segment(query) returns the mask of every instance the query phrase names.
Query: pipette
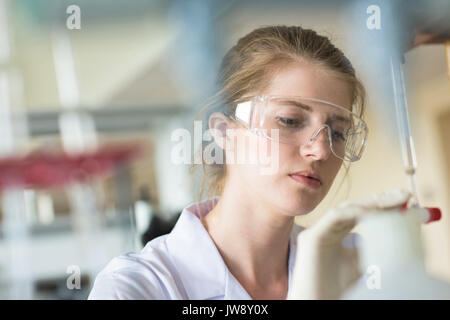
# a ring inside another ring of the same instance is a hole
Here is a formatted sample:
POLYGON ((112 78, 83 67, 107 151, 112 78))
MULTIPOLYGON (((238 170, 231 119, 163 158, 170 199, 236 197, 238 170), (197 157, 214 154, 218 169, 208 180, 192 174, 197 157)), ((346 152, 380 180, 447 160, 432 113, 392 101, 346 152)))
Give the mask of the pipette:
MULTIPOLYGON (((402 209, 406 209, 406 207, 421 208, 420 204, 419 204, 415 174, 417 165, 413 141, 410 131, 407 103, 405 92, 403 71, 401 65, 403 61, 403 56, 397 56, 393 55, 390 60, 391 74, 393 84, 397 123, 405 172, 408 178, 409 189, 410 189, 412 195, 409 201, 402 209)), ((441 212, 439 208, 434 208, 426 207, 428 213, 428 217, 424 211, 423 221, 427 223, 430 222, 440 220, 441 216, 441 212)))
POLYGON ((407 103, 405 93, 403 73, 399 59, 392 57, 390 62, 391 64, 391 73, 393 84, 396 112, 397 124, 401 147, 404 168, 407 176, 410 190, 412 194, 409 204, 410 207, 420 207, 418 200, 417 190, 415 176, 416 167, 417 165, 413 141, 410 131, 409 124, 409 119, 407 107, 407 103))

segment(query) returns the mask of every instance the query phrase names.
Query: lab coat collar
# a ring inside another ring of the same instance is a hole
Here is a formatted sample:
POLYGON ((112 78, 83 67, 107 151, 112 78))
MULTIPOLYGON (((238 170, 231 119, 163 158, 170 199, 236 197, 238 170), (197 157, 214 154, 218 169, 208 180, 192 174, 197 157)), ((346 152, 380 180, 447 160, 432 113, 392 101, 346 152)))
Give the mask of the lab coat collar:
MULTIPOLYGON (((189 298, 194 300, 215 299, 240 299, 247 300, 251 299, 248 293, 229 271, 210 236, 199 219, 211 211, 218 201, 219 197, 192 204, 184 209, 172 232, 168 235, 167 242, 167 246, 172 260, 189 298)), ((303 228, 295 224, 291 233, 288 264, 289 276, 289 290, 291 287, 291 280, 295 260, 297 235, 303 228)))

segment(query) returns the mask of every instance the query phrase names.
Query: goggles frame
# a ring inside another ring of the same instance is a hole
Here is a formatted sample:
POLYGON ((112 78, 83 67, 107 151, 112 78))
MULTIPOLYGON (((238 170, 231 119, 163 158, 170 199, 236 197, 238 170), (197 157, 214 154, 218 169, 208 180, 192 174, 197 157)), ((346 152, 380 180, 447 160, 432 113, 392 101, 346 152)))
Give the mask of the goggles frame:
MULTIPOLYGON (((331 129, 327 124, 323 124, 312 136, 308 141, 313 141, 325 126, 327 128, 329 145, 330 149, 334 156, 344 161, 353 162, 360 160, 366 145, 369 131, 367 125, 363 119, 355 113, 344 107, 325 100, 301 96, 264 95, 257 95, 255 96, 250 96, 234 101, 233 103, 236 107, 233 115, 226 115, 231 119, 239 123, 252 132, 265 138, 273 140, 269 135, 259 128, 250 128, 253 118, 255 105, 258 101, 264 103, 265 108, 270 100, 271 99, 285 98, 307 100, 332 106, 345 111, 349 113, 359 121, 358 130, 363 130, 363 136, 362 145, 358 153, 352 156, 352 158, 345 157, 345 152, 344 157, 338 156, 332 148, 331 129)), ((286 144, 293 145, 295 144, 281 141, 277 141, 286 144)))

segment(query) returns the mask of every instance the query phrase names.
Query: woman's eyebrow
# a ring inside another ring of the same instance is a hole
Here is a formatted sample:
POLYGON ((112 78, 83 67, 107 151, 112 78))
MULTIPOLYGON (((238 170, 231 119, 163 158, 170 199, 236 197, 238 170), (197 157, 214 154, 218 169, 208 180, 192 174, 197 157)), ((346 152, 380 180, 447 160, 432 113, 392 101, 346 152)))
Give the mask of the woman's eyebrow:
POLYGON ((287 103, 286 104, 292 105, 296 107, 299 107, 307 111, 312 111, 312 107, 306 104, 293 100, 285 100, 284 99, 283 104, 287 103))
MULTIPOLYGON (((311 112, 313 108, 310 106, 301 102, 293 100, 286 100, 282 102, 284 103, 295 106, 295 107, 299 107, 309 112, 311 112)), ((337 120, 347 124, 347 123, 351 123, 351 121, 349 118, 335 114, 332 114, 331 116, 331 120, 337 120)))
POLYGON ((339 116, 339 115, 334 114, 331 116, 331 120, 337 120, 342 122, 346 124, 351 123, 351 120, 348 118, 343 116, 339 116))

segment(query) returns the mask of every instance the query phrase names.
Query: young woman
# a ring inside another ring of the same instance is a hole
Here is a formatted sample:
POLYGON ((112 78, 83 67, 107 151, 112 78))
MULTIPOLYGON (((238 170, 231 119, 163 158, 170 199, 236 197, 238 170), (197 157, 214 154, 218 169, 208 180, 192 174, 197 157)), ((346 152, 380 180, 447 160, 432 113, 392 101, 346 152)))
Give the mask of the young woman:
POLYGON ((224 162, 205 165, 210 190, 215 197, 186 207, 172 232, 150 241, 140 253, 130 253, 113 259, 97 277, 89 299, 271 299, 302 298, 338 298, 342 292, 360 276, 354 249, 342 247, 341 242, 355 225, 358 216, 370 210, 400 207, 410 197, 407 192, 395 191, 369 197, 357 202, 348 202, 329 212, 312 227, 306 230, 294 224, 294 217, 310 213, 327 194, 340 169, 361 157, 367 135, 367 127, 362 119, 364 108, 364 90, 349 60, 325 37, 318 35, 315 31, 295 26, 270 26, 257 29, 242 38, 224 57, 219 76, 220 90, 212 101, 207 118, 216 145, 223 150, 224 162), (233 161, 235 155, 249 150, 254 145, 263 146, 270 156, 272 170, 264 171, 268 163, 233 161), (234 143, 239 139, 245 143, 234 143))

